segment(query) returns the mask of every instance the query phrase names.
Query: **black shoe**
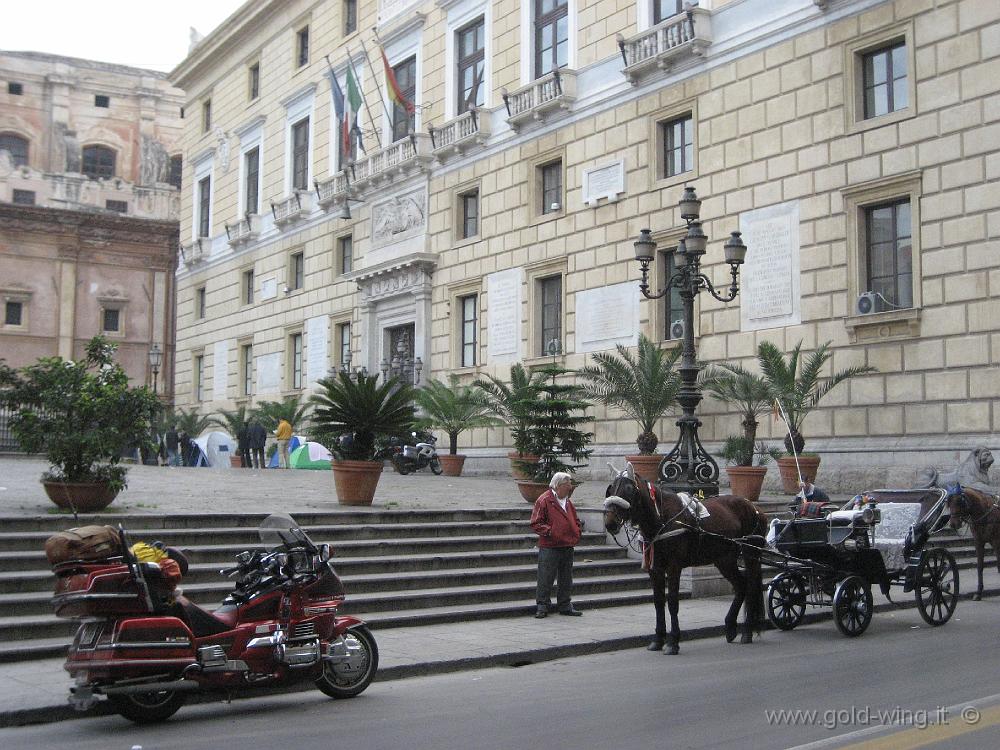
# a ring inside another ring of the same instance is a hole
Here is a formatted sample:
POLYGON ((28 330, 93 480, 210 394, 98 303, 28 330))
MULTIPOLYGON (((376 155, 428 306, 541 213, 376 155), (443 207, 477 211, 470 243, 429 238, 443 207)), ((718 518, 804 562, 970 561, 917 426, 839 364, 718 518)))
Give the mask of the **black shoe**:
POLYGON ((536 611, 534 617, 537 619, 541 619, 547 617, 548 612, 546 607, 539 606, 536 611))
POLYGON ((568 609, 559 611, 560 615, 577 617, 582 616, 582 612, 571 607, 568 609))

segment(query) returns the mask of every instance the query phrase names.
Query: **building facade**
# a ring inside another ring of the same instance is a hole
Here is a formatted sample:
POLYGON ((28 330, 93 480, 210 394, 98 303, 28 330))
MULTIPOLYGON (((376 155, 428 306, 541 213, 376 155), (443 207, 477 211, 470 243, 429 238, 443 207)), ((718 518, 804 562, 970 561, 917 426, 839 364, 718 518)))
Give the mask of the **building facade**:
MULTIPOLYGON (((424 377, 506 375, 511 363, 584 365, 592 352, 635 344, 640 331, 667 347, 678 346, 679 299, 640 300, 633 243, 649 227, 658 246, 654 280, 663 284, 686 226, 676 207, 686 184, 697 188, 708 246, 702 270, 720 286, 729 283, 721 246, 732 230, 741 230, 749 250, 737 300, 727 305, 699 295, 695 328, 701 360, 752 362, 757 343, 767 339, 785 351, 833 342, 833 368, 865 364, 878 369, 833 391, 804 424, 810 449, 823 452, 830 486, 908 482, 918 464, 952 462, 960 449, 992 441, 1000 426, 1000 269, 998 263, 1000 155, 1000 6, 968 0, 705 0, 694 6, 661 0, 501 0, 249 1, 207 38, 170 75, 187 92, 180 229, 184 260, 178 271, 177 402, 207 412, 260 398, 306 394, 330 368, 416 371, 424 377)), ((637 425, 597 408, 595 465, 634 449, 637 425)), ((497 428, 462 436, 471 471, 498 470, 508 436, 497 428)), ((701 405, 702 439, 711 447, 740 429, 737 416, 708 399, 701 405)), ((671 418, 658 430, 665 447, 677 437, 671 418)), ((762 430, 780 440, 781 427, 767 423, 762 430)))
POLYGON ((183 96, 160 73, 98 62, 31 52, 0 52, 0 296, 4 305, 0 322, 0 354, 11 366, 24 366, 43 356, 81 357, 86 341, 101 332, 120 345, 118 356, 133 382, 154 385, 148 353, 154 344, 165 353, 157 376, 168 398, 173 380, 174 298, 176 268, 183 96))

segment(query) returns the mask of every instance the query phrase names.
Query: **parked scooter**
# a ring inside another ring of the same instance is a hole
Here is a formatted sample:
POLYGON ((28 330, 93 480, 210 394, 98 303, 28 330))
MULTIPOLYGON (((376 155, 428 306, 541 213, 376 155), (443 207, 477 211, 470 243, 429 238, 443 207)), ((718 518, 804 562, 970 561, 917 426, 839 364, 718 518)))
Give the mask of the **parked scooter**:
POLYGON ((79 711, 88 709, 104 695, 121 715, 137 724, 164 721, 182 706, 188 693, 217 691, 226 694, 308 680, 332 698, 350 698, 366 690, 378 668, 378 649, 372 634, 360 619, 336 613, 345 596, 344 586, 331 565, 329 544, 315 545, 289 516, 271 515, 262 522, 259 535, 266 549, 239 553, 236 566, 221 573, 236 578, 236 587, 219 608, 208 612, 173 590, 163 562, 138 562, 125 531, 119 525, 116 548, 107 559, 64 560, 52 566, 58 577, 53 602, 57 616, 82 620, 64 667, 75 680, 69 700, 79 711))
POLYGON ((400 445, 398 439, 391 441, 391 449, 390 460, 397 472, 403 475, 428 467, 436 475, 441 475, 443 470, 436 449, 436 437, 428 432, 421 435, 416 432, 411 433, 416 445, 400 445), (423 436, 424 441, 417 441, 423 436))

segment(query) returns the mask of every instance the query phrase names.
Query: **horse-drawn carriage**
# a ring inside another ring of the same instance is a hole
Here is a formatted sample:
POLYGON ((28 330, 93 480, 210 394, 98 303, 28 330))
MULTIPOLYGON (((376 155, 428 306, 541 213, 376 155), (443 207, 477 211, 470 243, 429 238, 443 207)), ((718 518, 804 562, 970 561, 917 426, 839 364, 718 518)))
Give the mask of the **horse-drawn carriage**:
POLYGON ((949 525, 948 492, 942 489, 919 490, 874 490, 857 495, 847 506, 816 518, 773 519, 768 539, 770 550, 763 552, 763 559, 783 570, 767 584, 766 606, 768 618, 778 629, 791 630, 803 620, 806 606, 831 606, 836 627, 847 637, 861 636, 870 623, 873 612, 872 586, 877 584, 887 598, 893 587, 901 587, 904 593, 914 593, 921 617, 931 626, 946 624, 955 610, 959 593, 959 581, 955 559, 946 549, 926 546, 931 536, 949 525))

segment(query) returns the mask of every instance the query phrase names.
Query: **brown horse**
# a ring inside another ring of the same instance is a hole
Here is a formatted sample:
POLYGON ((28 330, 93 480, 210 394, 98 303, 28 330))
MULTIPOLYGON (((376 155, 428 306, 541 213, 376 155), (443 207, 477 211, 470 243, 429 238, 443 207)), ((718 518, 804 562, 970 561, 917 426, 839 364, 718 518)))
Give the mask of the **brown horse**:
POLYGON ((617 474, 606 490, 604 523, 608 532, 615 535, 624 526, 637 529, 643 542, 644 568, 648 570, 656 613, 656 633, 648 648, 673 655, 679 652, 680 631, 678 621, 680 575, 683 568, 713 564, 734 588, 734 597, 724 621, 727 642, 733 642, 737 634, 737 617, 745 600, 746 606, 741 643, 751 643, 753 630, 760 631, 763 620, 763 590, 761 580, 760 556, 750 547, 742 547, 746 573, 741 573, 738 563, 742 546, 730 540, 749 537, 747 541, 758 547, 763 547, 768 518, 744 497, 728 495, 706 499, 702 502, 710 515, 702 519, 680 496, 635 479, 630 463, 624 471, 617 474), (665 618, 665 603, 669 608, 672 629, 667 634, 665 618))
POLYGON ((979 490, 963 487, 960 492, 951 494, 948 501, 951 527, 956 530, 964 523, 968 523, 975 545, 977 564, 978 585, 973 600, 978 601, 982 599, 985 546, 989 542, 997 559, 997 567, 1000 572, 1000 497, 989 495, 979 490))

